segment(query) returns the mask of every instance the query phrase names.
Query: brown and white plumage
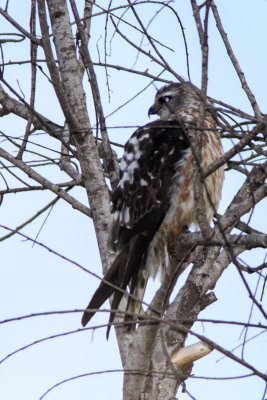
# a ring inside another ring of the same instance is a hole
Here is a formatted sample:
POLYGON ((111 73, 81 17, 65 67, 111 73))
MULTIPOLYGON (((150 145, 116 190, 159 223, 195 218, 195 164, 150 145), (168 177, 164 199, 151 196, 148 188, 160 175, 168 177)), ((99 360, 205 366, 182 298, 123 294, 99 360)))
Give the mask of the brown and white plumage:
MULTIPOLYGON (((223 154, 220 138, 220 134, 216 128, 216 121, 210 112, 206 109, 202 132, 196 129, 199 117, 199 106, 202 100, 198 89, 190 83, 176 84, 165 86, 157 92, 153 106, 149 110, 149 114, 158 114, 161 118, 136 130, 126 144, 120 167, 120 179, 112 197, 113 209, 113 221, 110 233, 109 245, 111 250, 119 253, 103 278, 124 290, 128 285, 130 293, 142 299, 147 278, 156 275, 159 270, 164 272, 168 265, 168 257, 167 248, 174 230, 180 232, 184 226, 189 226, 196 223, 193 187, 193 154, 190 147, 196 142, 196 135, 202 134, 202 143, 201 166, 205 168, 223 154)), ((224 175, 222 167, 206 178, 205 182, 211 199, 211 205, 205 190, 203 192, 206 208, 207 218, 210 222, 219 203, 224 175)), ((115 290, 102 282, 93 296, 83 316, 82 323, 84 327, 94 314, 88 309, 98 309, 110 295, 114 292, 111 309, 116 310, 122 297, 122 292, 115 290)), ((129 302, 128 309, 135 312, 139 309, 129 302)), ((110 324, 115 316, 111 312, 110 324)))

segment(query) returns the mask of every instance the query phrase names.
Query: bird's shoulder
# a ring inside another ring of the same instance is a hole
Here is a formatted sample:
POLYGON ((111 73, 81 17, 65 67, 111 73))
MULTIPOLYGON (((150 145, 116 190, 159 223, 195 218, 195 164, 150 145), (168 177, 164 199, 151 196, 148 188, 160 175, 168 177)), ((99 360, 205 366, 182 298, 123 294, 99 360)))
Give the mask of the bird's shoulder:
POLYGON ((142 185, 141 178, 146 178, 146 182, 149 183, 153 176, 158 176, 162 171, 162 167, 165 163, 171 165, 179 160, 183 153, 189 146, 188 136, 178 121, 168 121, 156 120, 137 129, 125 144, 124 153, 120 165, 120 178, 117 189, 122 189, 126 185, 128 190, 128 183, 132 190, 136 190, 136 184, 142 185))

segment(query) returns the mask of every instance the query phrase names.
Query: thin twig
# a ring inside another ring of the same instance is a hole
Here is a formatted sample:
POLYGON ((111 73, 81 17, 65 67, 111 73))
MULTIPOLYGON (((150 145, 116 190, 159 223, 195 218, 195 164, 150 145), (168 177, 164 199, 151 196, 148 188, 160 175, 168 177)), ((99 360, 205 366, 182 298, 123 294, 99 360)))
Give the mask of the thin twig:
POLYGON ((262 119, 262 114, 256 100, 254 95, 250 89, 247 82, 243 71, 242 71, 238 61, 234 54, 233 50, 231 46, 226 33, 224 29, 219 15, 218 10, 213 0, 211 0, 210 3, 212 10, 216 23, 216 25, 221 36, 228 54, 230 59, 242 85, 242 87, 246 94, 249 100, 254 111, 256 117, 260 120, 262 119))

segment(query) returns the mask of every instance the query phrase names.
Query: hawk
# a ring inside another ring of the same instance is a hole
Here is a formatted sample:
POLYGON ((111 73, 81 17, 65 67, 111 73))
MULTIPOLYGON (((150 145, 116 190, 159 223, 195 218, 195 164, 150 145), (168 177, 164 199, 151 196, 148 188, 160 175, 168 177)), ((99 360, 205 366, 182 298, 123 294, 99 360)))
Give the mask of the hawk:
MULTIPOLYGON (((93 296, 82 318, 82 325, 85 326, 95 313, 92 309, 96 310, 114 293, 111 306, 111 310, 117 310, 124 291, 128 285, 130 294, 142 300, 147 279, 155 276, 160 270, 162 274, 168 266, 168 247, 174 235, 193 224, 197 225, 194 202, 193 181, 193 157, 192 146, 196 143, 197 135, 201 135, 201 156, 200 165, 204 169, 223 154, 219 131, 216 128, 216 119, 211 110, 211 105, 206 103, 202 129, 197 128, 199 120, 199 107, 203 102, 200 91, 193 84, 185 82, 165 86, 156 93, 154 104, 149 108, 148 115, 157 114, 161 118, 137 129, 126 143, 120 166, 120 179, 112 197, 113 209, 113 220, 110 231, 109 248, 118 255, 107 271, 103 280, 93 296), (121 291, 116 290, 114 285, 122 289, 121 291), (109 286, 106 282, 110 282, 114 286, 109 286)), ((206 178, 203 193, 207 219, 210 223, 219 204, 224 176, 223 166, 206 178)), ((141 303, 134 308, 129 297, 127 310, 131 307, 139 312, 141 303)), ((114 318, 114 312, 110 312, 110 325, 114 318)))

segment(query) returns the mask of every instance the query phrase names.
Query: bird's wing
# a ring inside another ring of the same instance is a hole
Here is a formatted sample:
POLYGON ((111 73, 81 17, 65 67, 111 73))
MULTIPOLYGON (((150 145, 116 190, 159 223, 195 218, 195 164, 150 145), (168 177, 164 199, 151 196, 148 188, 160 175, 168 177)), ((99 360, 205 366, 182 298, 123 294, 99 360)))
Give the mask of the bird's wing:
POLYGON ((175 180, 179 178, 179 166, 185 154, 185 150, 189 149, 189 142, 185 133, 177 121, 164 121, 158 120, 137 129, 125 145, 125 151, 120 166, 120 180, 112 197, 114 218, 110 234, 109 246, 114 251, 118 251, 133 237, 138 234, 149 235, 155 233, 163 218, 166 213, 169 206, 172 188, 175 184, 175 180))
MULTIPOLYGON (((188 138, 178 122, 158 120, 138 129, 126 143, 124 155, 120 166, 121 170, 120 180, 112 198, 113 204, 114 219, 110 237, 110 248, 119 253, 107 271, 102 282, 94 294, 81 320, 84 327, 104 301, 114 292, 111 308, 116 310, 123 295, 123 291, 131 280, 130 294, 134 294, 137 288, 144 290, 146 278, 141 276, 149 245, 169 207, 172 187, 179 181, 179 168, 189 146, 188 138), (122 290, 116 291, 114 285, 122 290)), ((115 315, 113 310, 110 315, 110 324, 112 323, 115 315)), ((107 331, 108 336, 110 326, 107 331)))

